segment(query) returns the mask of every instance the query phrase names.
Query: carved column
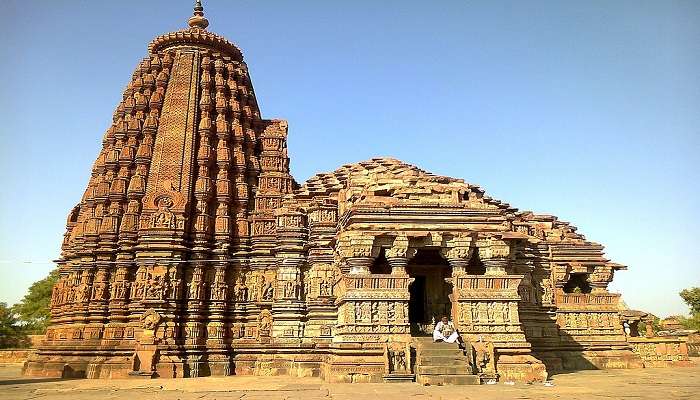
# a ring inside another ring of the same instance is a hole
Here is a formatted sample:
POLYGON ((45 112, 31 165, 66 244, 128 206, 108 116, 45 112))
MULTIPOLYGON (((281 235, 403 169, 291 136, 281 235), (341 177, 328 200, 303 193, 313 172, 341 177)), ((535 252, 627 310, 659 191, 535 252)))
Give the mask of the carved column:
POLYGON ((374 260, 372 256, 372 248, 374 240, 372 236, 353 235, 341 237, 338 242, 337 251, 347 266, 343 271, 352 274, 369 274, 371 266, 374 260))
POLYGON ((350 257, 346 258, 346 262, 350 268, 349 274, 370 274, 370 267, 374 260, 372 257, 350 257))
POLYGON ((391 275, 406 275, 406 267, 408 263, 408 257, 387 257, 388 262, 391 267, 391 275))
POLYGON ((479 255, 486 268, 486 275, 499 276, 507 274, 507 269, 509 265, 510 249, 510 244, 504 241, 491 238, 489 238, 480 242, 478 246, 479 255))
POLYGON ((391 275, 406 275, 406 268, 409 259, 415 255, 417 249, 409 249, 408 244, 409 246, 408 238, 403 234, 396 237, 391 247, 385 251, 385 255, 390 266, 391 266, 391 275))
POLYGON ((613 268, 607 265, 602 265, 600 266, 596 266, 593 271, 589 278, 589 283, 592 289, 593 293, 607 293, 607 288, 613 277, 613 268))
POLYGON ((452 277, 466 274, 467 267, 473 250, 471 246, 472 242, 472 238, 470 237, 457 236, 446 242, 447 246, 441 250, 441 254, 448 262, 452 269, 452 277))

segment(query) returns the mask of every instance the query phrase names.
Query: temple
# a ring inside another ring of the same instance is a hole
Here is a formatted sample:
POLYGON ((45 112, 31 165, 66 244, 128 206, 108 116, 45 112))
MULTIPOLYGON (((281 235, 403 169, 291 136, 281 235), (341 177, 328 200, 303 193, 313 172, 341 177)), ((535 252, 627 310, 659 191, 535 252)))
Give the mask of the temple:
POLYGON ((490 197, 479 187, 458 179, 435 175, 392 158, 375 158, 316 175, 300 185, 291 177, 286 143, 287 121, 262 119, 243 54, 236 45, 210 31, 199 1, 186 29, 157 37, 149 44, 147 57, 138 64, 108 127, 84 194, 69 214, 59 265, 61 276, 51 299, 52 321, 43 344, 24 367, 27 375, 100 378, 115 377, 192 377, 214 375, 272 375, 319 376, 330 382, 372 382, 410 380, 426 383, 476 383, 484 379, 541 381, 554 372, 573 369, 641 367, 642 362, 627 339, 620 320, 619 295, 607 290, 615 272, 626 268, 605 258, 602 246, 589 241, 571 225, 552 216, 523 211, 490 197), (463 337, 466 346, 432 343, 430 332, 443 315, 447 315, 463 337))

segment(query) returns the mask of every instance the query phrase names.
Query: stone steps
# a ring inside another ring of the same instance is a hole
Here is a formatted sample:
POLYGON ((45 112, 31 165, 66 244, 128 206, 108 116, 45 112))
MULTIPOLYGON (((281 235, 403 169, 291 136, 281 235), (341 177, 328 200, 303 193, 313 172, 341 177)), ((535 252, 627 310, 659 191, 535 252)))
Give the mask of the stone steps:
POLYGON ((471 368, 467 365, 454 365, 450 366, 438 365, 421 365, 417 367, 417 374, 432 375, 471 375, 472 373, 471 368))
POLYGON ((480 381, 479 377, 475 375, 463 375, 418 375, 416 380, 419 384, 426 385, 479 385, 480 381))
POLYGON ((468 359, 466 357, 457 355, 442 356, 422 355, 418 355, 417 360, 419 365, 451 365, 462 362, 468 363, 468 359))
POLYGON ((469 364, 469 359, 459 347, 457 343, 432 342, 432 338, 426 337, 414 338, 413 344, 416 348, 417 353, 416 364, 416 380, 419 384, 428 385, 463 385, 480 384, 480 380, 478 376, 474 375, 469 364))

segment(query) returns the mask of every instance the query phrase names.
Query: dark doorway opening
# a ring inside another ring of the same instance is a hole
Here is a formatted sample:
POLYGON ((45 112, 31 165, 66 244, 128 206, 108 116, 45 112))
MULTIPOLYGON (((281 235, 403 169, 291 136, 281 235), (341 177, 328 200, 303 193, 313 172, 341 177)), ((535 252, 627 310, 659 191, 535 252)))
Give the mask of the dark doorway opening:
POLYGON ((425 288, 426 290, 426 276, 416 276, 414 281, 411 285, 409 289, 410 298, 409 303, 409 322, 414 323, 423 322, 425 313, 426 297, 425 288))
POLYGON ((451 303, 452 285, 447 281, 451 276, 451 269, 446 260, 441 256, 438 249, 420 249, 407 266, 407 273, 415 279, 409 288, 410 299, 409 304, 409 320, 412 335, 430 335, 436 322, 444 315, 451 319, 451 303))

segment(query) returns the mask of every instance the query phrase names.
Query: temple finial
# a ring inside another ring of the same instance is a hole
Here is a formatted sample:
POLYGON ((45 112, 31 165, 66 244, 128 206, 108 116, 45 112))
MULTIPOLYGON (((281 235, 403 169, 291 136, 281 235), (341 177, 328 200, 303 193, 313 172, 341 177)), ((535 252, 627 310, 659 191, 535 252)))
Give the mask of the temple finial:
POLYGON ((191 29, 199 28, 200 29, 206 29, 209 24, 208 20, 204 16, 204 9, 202 5, 201 0, 196 0, 194 5, 194 9, 193 16, 189 18, 188 23, 191 29))

